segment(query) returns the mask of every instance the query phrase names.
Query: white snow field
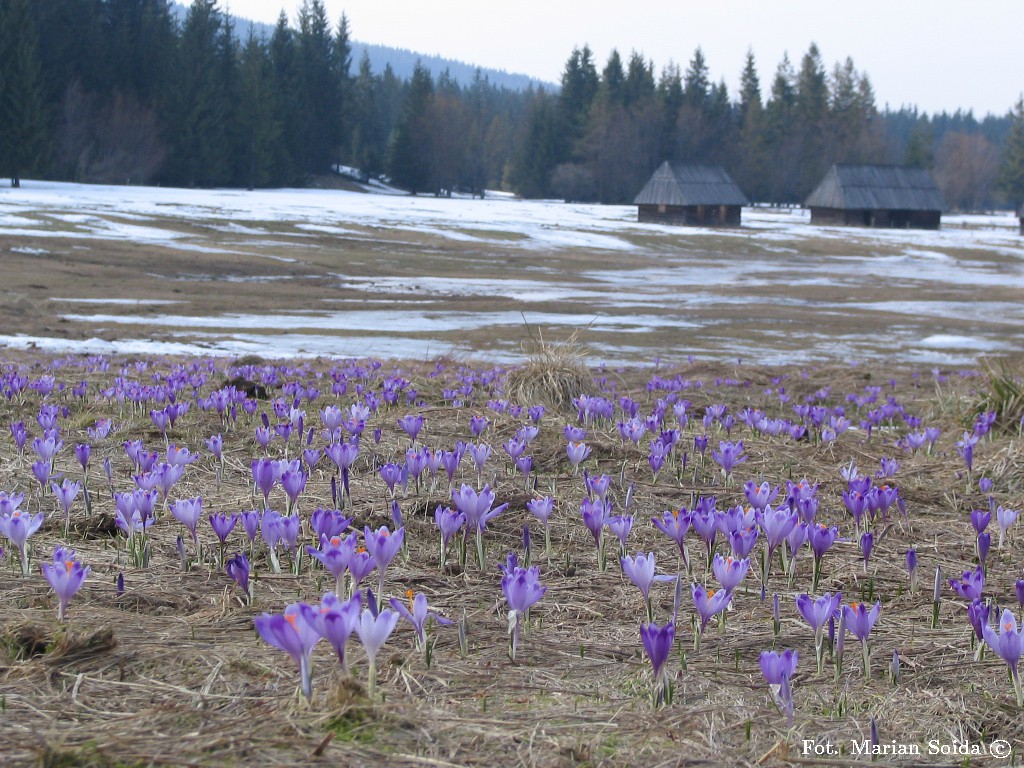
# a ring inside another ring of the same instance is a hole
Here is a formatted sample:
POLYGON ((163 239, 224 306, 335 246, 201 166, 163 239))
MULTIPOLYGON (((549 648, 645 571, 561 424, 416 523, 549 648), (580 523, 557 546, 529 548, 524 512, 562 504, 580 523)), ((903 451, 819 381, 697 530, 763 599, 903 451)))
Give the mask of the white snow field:
POLYGON ((969 365, 983 355, 1020 353, 1024 326, 1024 243, 1012 214, 945 216, 941 231, 887 230, 811 226, 806 211, 751 208, 743 211, 743 228, 727 230, 637 224, 635 207, 519 201, 503 195, 485 199, 450 199, 328 190, 196 190, 82 185, 26 180, 20 189, 0 189, 0 251, 46 262, 52 249, 106 241, 163 247, 192 258, 192 270, 154 275, 154 293, 136 298, 62 295, 47 297, 67 328, 49 335, 27 333, 15 323, 0 327, 0 345, 86 352, 295 356, 374 356, 423 358, 454 353, 505 363, 523 359, 523 344, 538 330, 549 340, 578 330, 595 363, 617 364, 682 359, 689 355, 770 363, 883 360, 936 365, 969 365), (165 281, 214 281, 223 286, 254 284, 271 293, 284 281, 317 280, 332 293, 286 310, 211 313, 193 308, 187 292, 160 292, 165 281), (202 255, 240 255, 237 273, 204 274, 202 255))

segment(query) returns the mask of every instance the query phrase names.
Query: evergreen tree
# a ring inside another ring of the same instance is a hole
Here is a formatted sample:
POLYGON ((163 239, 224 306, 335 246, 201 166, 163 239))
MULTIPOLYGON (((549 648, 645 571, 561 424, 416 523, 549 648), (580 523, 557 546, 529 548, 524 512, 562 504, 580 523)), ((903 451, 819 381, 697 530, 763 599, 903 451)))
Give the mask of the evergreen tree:
POLYGON ((934 166, 934 155, 932 147, 932 137, 931 130, 925 125, 921 125, 914 128, 907 140, 902 162, 905 166, 929 169, 934 166))
POLYGON ((1024 202, 1024 96, 1017 103, 1011 115, 1011 127, 1003 148, 997 179, 997 187, 1008 203, 1016 209, 1024 202))
POLYGON ((552 173, 560 161, 559 154, 562 143, 553 99, 542 91, 532 93, 533 101, 527 120, 525 132, 509 170, 509 184, 514 191, 526 198, 548 198, 552 196, 552 173))
POLYGON ((798 183, 801 152, 801 142, 796 130, 795 112, 796 96, 795 74, 788 56, 784 54, 773 79, 770 97, 765 109, 765 135, 769 160, 768 164, 772 171, 768 176, 767 185, 768 189, 767 200, 774 203, 791 203, 800 201, 800 193, 798 183))
POLYGON ((395 129, 389 148, 389 173, 395 184, 408 190, 413 194, 430 189, 432 185, 429 111, 433 95, 433 81, 429 71, 419 61, 414 70, 404 102, 401 116, 395 129))
POLYGON ((281 127, 276 117, 275 102, 276 95, 273 90, 273 67, 267 47, 251 29, 240 59, 238 118, 239 124, 245 127, 244 141, 240 149, 240 164, 245 184, 250 189, 267 185, 273 180, 274 152, 275 144, 280 135, 281 127))
POLYGON ((617 50, 613 49, 602 72, 598 95, 598 99, 604 97, 607 103, 617 105, 622 103, 624 96, 625 74, 620 56, 617 50))
POLYGON ((322 0, 304 0, 299 13, 299 27, 297 53, 298 95, 302 137, 301 148, 303 153, 301 166, 304 171, 311 174, 326 173, 338 158, 341 141, 341 84, 336 57, 338 50, 333 39, 322 0))
POLYGON ((640 53, 633 51, 628 64, 624 87, 624 105, 630 107, 639 103, 644 103, 653 98, 656 91, 653 63, 646 62, 640 53))
POLYGON ((703 111, 707 103, 709 92, 709 72, 702 49, 698 47, 695 51, 684 76, 683 89, 683 97, 685 105, 693 109, 703 111))
POLYGON ((170 181, 188 186, 210 186, 227 183, 229 167, 227 150, 226 107, 221 29, 223 18, 216 0, 194 0, 189 8, 179 41, 177 56, 177 75, 171 98, 169 141, 170 153, 166 172, 170 181))
POLYGON ((748 49, 746 56, 743 70, 741 76, 739 109, 741 122, 745 120, 751 109, 759 112, 763 109, 760 82, 757 72, 755 59, 752 50, 748 49))
POLYGON ((20 180, 24 174, 35 172, 41 168, 48 145, 47 127, 42 80, 38 55, 38 32, 32 16, 31 0, 0 0, 0 127, 0 172, 10 177, 12 187, 20 187, 20 180))
POLYGON ((337 114, 338 124, 336 128, 337 149, 335 153, 335 159, 341 159, 341 149, 350 145, 354 119, 352 108, 352 98, 354 79, 351 73, 352 61, 352 52, 348 16, 343 13, 338 24, 334 39, 334 54, 333 59, 334 75, 337 85, 337 114))
POLYGON ((155 106, 163 101, 170 83, 175 52, 175 32, 167 0, 102 0, 102 29, 100 59, 105 69, 103 85, 100 90, 108 93, 119 92, 133 95, 142 105, 155 106))
POLYGON ((273 103, 274 121, 281 128, 278 137, 272 144, 271 155, 271 184, 288 185, 299 183, 303 176, 303 126, 304 116, 300 110, 299 87, 299 73, 294 29, 289 26, 286 14, 281 11, 270 41, 269 51, 272 74, 272 84, 271 89, 275 96, 273 103))

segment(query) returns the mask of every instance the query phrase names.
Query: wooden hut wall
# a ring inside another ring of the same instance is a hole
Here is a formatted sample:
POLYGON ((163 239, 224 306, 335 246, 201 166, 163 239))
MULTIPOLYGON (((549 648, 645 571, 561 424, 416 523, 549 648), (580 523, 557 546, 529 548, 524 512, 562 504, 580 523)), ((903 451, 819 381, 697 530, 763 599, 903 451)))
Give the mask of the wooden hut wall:
POLYGON ((737 205, 733 206, 716 205, 686 206, 651 205, 638 205, 638 222, 643 223, 658 223, 679 225, 716 226, 741 226, 741 207, 737 205))

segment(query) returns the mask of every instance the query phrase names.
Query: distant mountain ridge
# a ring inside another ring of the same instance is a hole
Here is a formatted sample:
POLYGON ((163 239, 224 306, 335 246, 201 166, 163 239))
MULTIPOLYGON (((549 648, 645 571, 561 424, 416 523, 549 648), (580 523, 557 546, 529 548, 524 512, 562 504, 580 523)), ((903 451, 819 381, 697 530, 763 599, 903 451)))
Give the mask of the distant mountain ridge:
MULTIPOLYGON (((428 69, 435 80, 447 69, 451 77, 462 86, 470 86, 478 70, 494 86, 514 91, 522 91, 532 87, 542 87, 548 90, 557 89, 556 85, 535 79, 523 74, 510 73, 503 70, 480 67, 460 61, 382 45, 365 43, 352 40, 352 75, 356 74, 364 53, 368 55, 372 71, 379 74, 389 63, 397 78, 406 79, 411 77, 417 62, 428 69)), ((256 36, 269 40, 274 30, 274 25, 257 22, 229 13, 234 26, 234 35, 244 43, 251 29, 256 36)), ((170 5, 173 18, 180 24, 184 22, 188 10, 187 6, 179 2, 175 2, 170 5)))

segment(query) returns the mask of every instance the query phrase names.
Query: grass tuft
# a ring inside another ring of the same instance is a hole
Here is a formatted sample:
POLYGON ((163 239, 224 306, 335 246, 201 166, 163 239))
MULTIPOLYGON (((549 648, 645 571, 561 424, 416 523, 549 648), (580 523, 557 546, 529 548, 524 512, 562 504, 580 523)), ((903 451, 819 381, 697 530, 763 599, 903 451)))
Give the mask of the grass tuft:
POLYGON ((989 362, 985 363, 983 384, 974 408, 974 416, 994 412, 996 416, 995 428, 1004 430, 1015 431, 1019 428, 1024 417, 1024 377, 1019 369, 1012 366, 1003 359, 997 363, 989 362))
POLYGON ((546 342, 540 334, 533 338, 534 348, 524 365, 511 371, 508 375, 506 383, 506 396, 511 400, 525 407, 539 403, 557 410, 567 410, 571 408, 573 399, 593 389, 593 380, 585 361, 588 349, 578 341, 578 331, 574 331, 566 340, 552 343, 546 342))

